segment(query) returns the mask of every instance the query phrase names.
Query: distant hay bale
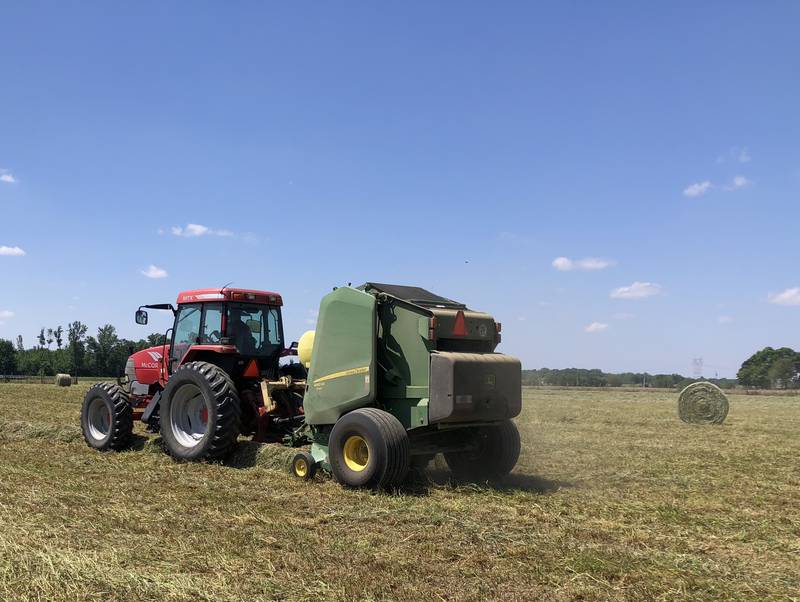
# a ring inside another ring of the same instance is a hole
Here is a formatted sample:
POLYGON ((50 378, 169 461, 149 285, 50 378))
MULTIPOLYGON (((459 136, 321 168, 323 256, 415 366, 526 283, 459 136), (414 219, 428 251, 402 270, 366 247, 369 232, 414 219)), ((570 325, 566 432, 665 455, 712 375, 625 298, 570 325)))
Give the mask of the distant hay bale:
POLYGON ((699 424, 722 424, 727 416, 729 408, 728 399, 720 388, 710 382, 697 382, 687 386, 680 394, 678 404, 678 411, 680 419, 686 423, 699 424))
POLYGON ((56 374, 55 379, 55 384, 60 387, 69 387, 72 383, 72 377, 68 374, 56 374))

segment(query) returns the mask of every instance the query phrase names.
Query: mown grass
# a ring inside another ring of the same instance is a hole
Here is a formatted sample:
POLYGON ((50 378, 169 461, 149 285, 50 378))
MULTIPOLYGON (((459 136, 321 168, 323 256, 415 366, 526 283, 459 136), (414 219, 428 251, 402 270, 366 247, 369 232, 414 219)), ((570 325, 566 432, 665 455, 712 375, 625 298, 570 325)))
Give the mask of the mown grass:
POLYGON ((523 456, 513 475, 496 486, 452 485, 440 459, 430 466, 428 478, 398 493, 347 491, 324 477, 306 485, 282 471, 282 451, 243 446, 229 465, 180 464, 140 438, 137 451, 103 455, 87 448, 78 434, 79 403, 87 384, 64 389, 49 385, 0 385, 0 600, 411 600, 800 599, 800 441, 800 402, 797 398, 733 395, 728 419, 723 426, 688 426, 677 419, 676 394, 533 389, 525 391, 525 409, 518 421, 524 442, 523 456))

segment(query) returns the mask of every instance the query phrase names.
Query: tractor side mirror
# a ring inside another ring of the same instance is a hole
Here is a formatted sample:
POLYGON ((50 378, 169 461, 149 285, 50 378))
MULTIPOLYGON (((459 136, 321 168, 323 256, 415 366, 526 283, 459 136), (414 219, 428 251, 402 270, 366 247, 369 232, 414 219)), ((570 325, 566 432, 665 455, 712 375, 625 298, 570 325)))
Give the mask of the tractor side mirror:
POLYGON ((289 348, 291 350, 295 350, 295 352, 298 348, 298 343, 297 341, 293 341, 292 343, 291 341, 289 348))
POLYGON ((148 315, 146 311, 140 309, 136 311, 135 318, 135 322, 140 325, 148 325, 148 315))

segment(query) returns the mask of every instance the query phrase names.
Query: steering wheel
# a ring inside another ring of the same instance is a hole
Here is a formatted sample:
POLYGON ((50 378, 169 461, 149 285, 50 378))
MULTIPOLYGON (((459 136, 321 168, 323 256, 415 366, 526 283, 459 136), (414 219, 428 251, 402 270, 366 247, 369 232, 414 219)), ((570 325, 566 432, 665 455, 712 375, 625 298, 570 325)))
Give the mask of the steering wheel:
POLYGON ((219 331, 215 330, 213 331, 207 335, 207 341, 210 343, 219 343, 221 339, 221 335, 219 331))

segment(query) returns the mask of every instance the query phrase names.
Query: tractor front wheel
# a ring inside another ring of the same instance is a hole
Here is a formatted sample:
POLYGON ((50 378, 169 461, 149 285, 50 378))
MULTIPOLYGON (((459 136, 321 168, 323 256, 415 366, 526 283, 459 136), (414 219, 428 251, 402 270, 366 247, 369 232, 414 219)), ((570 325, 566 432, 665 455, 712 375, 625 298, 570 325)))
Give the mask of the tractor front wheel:
POLYGON ((480 427, 476 428, 474 434, 475 449, 467 452, 450 452, 444 454, 447 463, 456 478, 460 480, 473 480, 485 481, 499 478, 508 475, 518 461, 521 446, 519 432, 515 424, 508 420, 496 425, 480 427))
POLYGON ((102 451, 121 450, 129 446, 132 440, 133 420, 132 408, 127 395, 123 389, 116 384, 108 382, 94 384, 87 392, 82 405, 81 416, 81 427, 84 439, 89 446, 102 451))
POLYGON ((241 406, 236 388, 229 375, 216 365, 206 362, 197 361, 184 364, 170 378, 164 391, 160 408, 160 431, 167 450, 173 457, 183 460, 218 460, 224 458, 233 448, 240 432, 241 406))
POLYGON ((410 461, 410 444, 406 430, 397 418, 387 412, 374 408, 361 408, 344 415, 334 425, 329 438, 329 461, 333 475, 338 482, 349 487, 389 487, 401 483, 408 473, 410 461))

